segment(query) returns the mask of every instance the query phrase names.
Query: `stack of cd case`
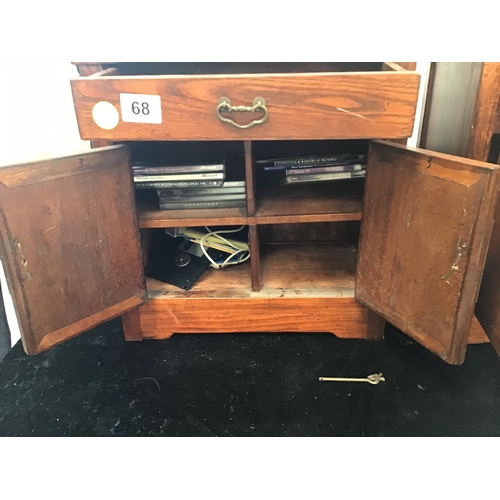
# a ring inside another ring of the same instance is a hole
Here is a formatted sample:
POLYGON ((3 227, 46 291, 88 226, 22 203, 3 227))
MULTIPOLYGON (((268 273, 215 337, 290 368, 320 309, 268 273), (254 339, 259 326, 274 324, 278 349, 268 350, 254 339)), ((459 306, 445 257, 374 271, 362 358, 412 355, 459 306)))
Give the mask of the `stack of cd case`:
POLYGON ((215 164, 181 165, 164 165, 166 166, 136 164, 133 167, 134 183, 136 189, 167 188, 189 188, 220 187, 224 184, 225 178, 225 165, 223 162, 215 164))
POLYGON ((263 165, 264 171, 282 171, 283 175, 280 183, 281 185, 328 181, 365 177, 366 171, 366 154, 343 154, 324 156, 313 156, 286 158, 267 160, 260 160, 256 163, 263 165))
POLYGON ((157 189, 160 209, 171 210, 188 209, 225 208, 246 207, 245 181, 225 181, 221 186, 205 187, 201 187, 167 188, 157 189))

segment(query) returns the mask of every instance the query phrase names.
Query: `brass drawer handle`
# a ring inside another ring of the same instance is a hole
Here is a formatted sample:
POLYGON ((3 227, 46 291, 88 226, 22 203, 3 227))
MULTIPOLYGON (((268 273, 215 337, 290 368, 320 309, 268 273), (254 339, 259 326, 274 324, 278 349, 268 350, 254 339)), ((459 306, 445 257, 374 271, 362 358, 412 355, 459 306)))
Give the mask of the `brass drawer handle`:
POLYGON ((239 129, 248 129, 256 125, 262 124, 267 120, 269 115, 265 99, 261 97, 256 97, 253 102, 253 106, 232 106, 230 99, 226 97, 222 97, 219 101, 216 110, 216 114, 220 121, 230 124, 239 129), (220 112, 249 112, 254 113, 261 110, 264 114, 264 116, 258 120, 254 120, 245 125, 240 125, 228 118, 221 116, 220 112))

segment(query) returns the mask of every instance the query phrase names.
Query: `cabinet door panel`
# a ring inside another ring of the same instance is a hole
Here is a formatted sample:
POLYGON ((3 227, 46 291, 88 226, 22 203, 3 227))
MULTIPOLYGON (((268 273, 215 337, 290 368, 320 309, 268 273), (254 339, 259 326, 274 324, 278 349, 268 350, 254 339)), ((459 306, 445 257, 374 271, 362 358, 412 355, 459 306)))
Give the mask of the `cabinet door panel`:
POLYGON ((0 169, 0 256, 4 264, 10 290, 14 299, 24 347, 27 354, 34 354, 133 308, 144 302, 146 297, 128 149, 123 146, 114 146, 83 154, 10 167, 0 169))
POLYGON ((464 359, 468 336, 490 236, 496 195, 500 178, 498 169, 493 165, 375 140, 370 147, 367 171, 356 288, 356 298, 449 363, 460 364, 464 359))

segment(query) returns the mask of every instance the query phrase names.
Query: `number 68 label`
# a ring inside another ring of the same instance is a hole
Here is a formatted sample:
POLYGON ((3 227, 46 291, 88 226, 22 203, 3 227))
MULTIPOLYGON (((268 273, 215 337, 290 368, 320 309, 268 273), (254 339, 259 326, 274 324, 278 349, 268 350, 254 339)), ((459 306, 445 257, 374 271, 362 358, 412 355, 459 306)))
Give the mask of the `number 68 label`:
POLYGON ((122 93, 120 96, 120 102, 122 118, 123 122, 143 123, 158 124, 162 124, 161 98, 157 95, 133 94, 128 94, 122 93))

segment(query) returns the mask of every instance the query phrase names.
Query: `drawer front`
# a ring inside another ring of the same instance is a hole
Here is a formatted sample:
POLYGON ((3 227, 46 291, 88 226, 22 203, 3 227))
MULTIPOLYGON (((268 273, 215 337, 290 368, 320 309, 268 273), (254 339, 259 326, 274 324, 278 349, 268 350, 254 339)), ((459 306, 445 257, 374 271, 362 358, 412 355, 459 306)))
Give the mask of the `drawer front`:
POLYGON ((406 138, 412 135, 420 76, 413 72, 386 71, 388 72, 287 74, 136 77, 107 77, 74 79, 71 83, 80 132, 82 139, 135 140, 265 140, 406 138), (153 107, 155 123, 128 122, 131 113, 141 115, 141 95, 158 97, 146 97, 153 107), (221 108, 217 117, 217 108, 222 97, 228 98, 231 106, 247 108, 229 112, 227 106, 221 108), (253 112, 247 111, 258 97, 265 99, 265 109, 261 106, 253 112), (248 128, 237 128, 233 123, 222 121, 221 117, 243 126, 255 122, 261 122, 248 128), (133 97, 120 94, 137 94, 137 100, 133 97), (121 109, 121 102, 129 108, 121 109))

